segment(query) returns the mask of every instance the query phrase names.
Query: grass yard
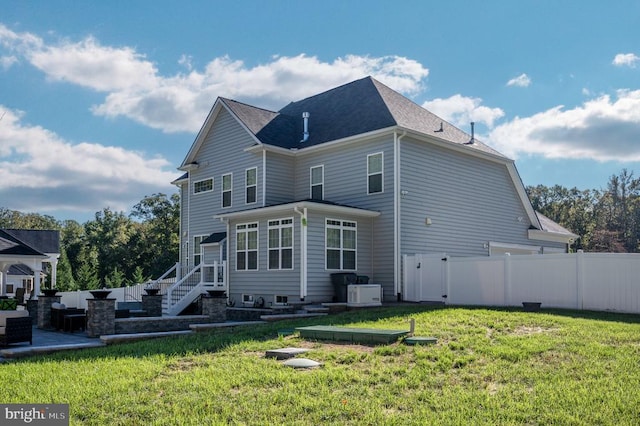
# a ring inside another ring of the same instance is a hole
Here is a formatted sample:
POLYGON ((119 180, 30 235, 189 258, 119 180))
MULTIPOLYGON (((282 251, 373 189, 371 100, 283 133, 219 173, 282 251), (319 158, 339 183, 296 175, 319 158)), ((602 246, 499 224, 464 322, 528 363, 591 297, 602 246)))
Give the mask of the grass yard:
POLYGON ((1 403, 69 403, 72 424, 119 425, 299 424, 304 425, 335 424, 455 424, 597 424, 630 425, 640 423, 640 316, 599 313, 544 310, 538 313, 524 313, 519 310, 414 306, 354 311, 317 319, 255 326, 230 332, 220 331, 133 343, 27 359, 0 365, 1 403), (437 337, 438 343, 430 346, 410 346, 400 343, 372 346, 303 341, 296 335, 279 337, 277 331, 307 325, 325 324, 372 328, 408 329, 408 318, 416 319, 416 335, 437 337), (312 349, 303 356, 323 363, 322 368, 298 370, 283 366, 281 361, 263 357, 266 350, 292 346, 312 349))

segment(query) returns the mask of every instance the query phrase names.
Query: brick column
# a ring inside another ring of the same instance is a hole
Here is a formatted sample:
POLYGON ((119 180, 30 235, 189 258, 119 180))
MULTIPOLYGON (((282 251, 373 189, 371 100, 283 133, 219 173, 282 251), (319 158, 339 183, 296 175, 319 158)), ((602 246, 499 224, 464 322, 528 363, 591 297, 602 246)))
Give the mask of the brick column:
POLYGON ((226 322, 226 304, 227 300, 226 296, 218 297, 206 295, 201 296, 202 307, 202 311, 203 315, 208 315, 211 322, 226 322))
POLYGON ((37 301, 37 327, 43 329, 52 329, 51 318, 51 307, 53 303, 57 302, 59 303, 61 299, 61 296, 51 296, 39 295, 37 301))
POLYGON ((154 317, 158 317, 162 316, 162 295, 158 294, 154 295, 142 294, 142 309, 147 312, 147 316, 154 317))
POLYGON ((115 334, 115 298, 105 299, 97 299, 87 299, 88 306, 87 315, 87 335, 90 337, 98 337, 102 335, 106 335, 115 334))

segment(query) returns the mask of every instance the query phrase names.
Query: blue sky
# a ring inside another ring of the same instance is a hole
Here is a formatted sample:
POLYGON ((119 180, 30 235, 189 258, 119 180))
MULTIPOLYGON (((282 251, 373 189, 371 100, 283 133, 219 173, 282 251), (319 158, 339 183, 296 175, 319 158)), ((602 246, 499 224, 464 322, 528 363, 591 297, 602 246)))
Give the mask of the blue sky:
POLYGON ((374 77, 466 131, 474 120, 479 138, 514 160, 525 185, 560 185, 585 189, 605 187, 608 177, 625 168, 635 172, 640 164, 640 2, 623 0, 612 2, 588 1, 332 1, 314 2, 284 1, 99 1, 3 1, 0 23, 0 207, 85 221, 105 207, 126 212, 146 195, 176 192, 170 181, 180 175, 176 168, 185 156, 217 95, 272 109, 370 74, 374 77))

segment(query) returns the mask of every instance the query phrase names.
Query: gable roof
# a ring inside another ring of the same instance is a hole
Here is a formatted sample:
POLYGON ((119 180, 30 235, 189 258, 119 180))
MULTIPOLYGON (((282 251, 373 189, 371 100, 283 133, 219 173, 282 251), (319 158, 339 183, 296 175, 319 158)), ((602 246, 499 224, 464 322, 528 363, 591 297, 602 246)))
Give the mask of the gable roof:
POLYGON ((472 149, 505 158, 502 154, 474 138, 474 144, 469 144, 471 136, 402 95, 371 77, 366 77, 289 104, 277 112, 264 109, 226 98, 218 98, 197 137, 190 151, 180 167, 184 169, 192 160, 216 117, 222 108, 227 109, 254 138, 258 144, 266 144, 281 148, 302 150, 317 145, 379 130, 396 127, 430 136, 440 140, 468 147, 472 149), (300 143, 304 133, 302 112, 308 112, 310 116, 308 121, 309 137, 305 142, 300 143))
POLYGON ((15 237, 5 230, 0 230, 0 256, 4 255, 9 256, 45 256, 43 253, 26 244, 15 237))
POLYGON ((17 229, 3 229, 4 232, 12 236, 33 249, 41 253, 60 253, 60 232, 56 230, 39 230, 17 229))

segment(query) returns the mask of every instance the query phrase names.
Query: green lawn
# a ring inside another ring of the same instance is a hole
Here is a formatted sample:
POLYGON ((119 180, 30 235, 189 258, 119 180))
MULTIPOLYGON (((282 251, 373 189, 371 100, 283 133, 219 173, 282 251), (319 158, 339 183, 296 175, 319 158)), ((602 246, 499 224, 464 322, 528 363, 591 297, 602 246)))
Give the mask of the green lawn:
POLYGON ((0 365, 1 403, 69 403, 72 424, 128 425, 291 424, 311 425, 328 424, 595 424, 630 425, 640 423, 640 316, 560 311, 526 313, 515 310, 409 306, 349 312, 317 319, 255 326, 239 329, 168 338, 26 359, 0 365), (326 324, 397 329, 408 329, 408 318, 416 319, 416 335, 438 337, 437 345, 411 347, 402 343, 372 346, 303 341, 297 335, 278 337, 278 330, 307 325, 326 324), (264 358, 264 351, 289 346, 312 348, 305 356, 324 365, 313 370, 296 370, 283 366, 281 361, 264 358))

